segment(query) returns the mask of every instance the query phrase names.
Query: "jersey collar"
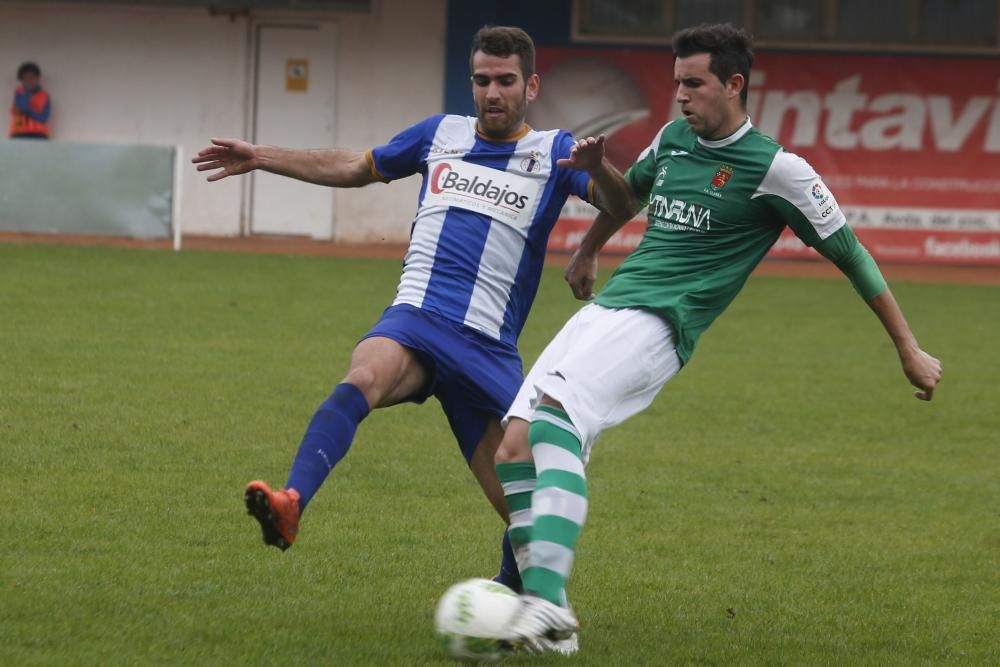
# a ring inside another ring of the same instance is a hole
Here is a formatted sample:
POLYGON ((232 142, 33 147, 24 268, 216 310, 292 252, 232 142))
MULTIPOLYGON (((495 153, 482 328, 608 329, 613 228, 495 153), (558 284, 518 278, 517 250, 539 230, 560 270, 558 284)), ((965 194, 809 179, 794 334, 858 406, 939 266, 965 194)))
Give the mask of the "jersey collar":
POLYGON ((716 140, 707 140, 697 136, 697 139, 700 144, 709 148, 719 148, 724 147, 736 142, 746 134, 750 130, 752 125, 748 114, 744 123, 732 134, 724 138, 716 140))
POLYGON ((495 143, 507 143, 516 142, 528 135, 533 129, 526 123, 523 124, 521 131, 510 137, 502 140, 487 136, 480 130, 478 122, 476 120, 475 127, 476 134, 483 139, 495 143))

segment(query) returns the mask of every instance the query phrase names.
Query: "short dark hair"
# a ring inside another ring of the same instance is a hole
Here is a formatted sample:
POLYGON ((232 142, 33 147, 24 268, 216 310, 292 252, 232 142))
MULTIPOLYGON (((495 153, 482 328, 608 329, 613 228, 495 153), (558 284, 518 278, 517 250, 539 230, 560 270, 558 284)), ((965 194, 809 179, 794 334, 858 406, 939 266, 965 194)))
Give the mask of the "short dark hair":
POLYGON ((521 28, 510 26, 484 26, 474 35, 470 54, 470 71, 472 67, 472 58, 478 50, 489 55, 505 58, 514 55, 519 56, 522 74, 525 80, 535 72, 535 49, 533 41, 529 35, 521 28))
POLYGON ((744 107, 746 106, 749 86, 749 76, 753 61, 752 40, 745 31, 731 24, 705 24, 683 30, 675 34, 672 41, 675 58, 684 58, 701 53, 708 53, 710 57, 710 71, 717 76, 720 81, 724 83, 733 75, 738 73, 743 75, 745 83, 740 96, 744 107))
POLYGON ((24 62, 19 67, 17 71, 17 78, 20 82, 24 75, 29 73, 33 74, 37 77, 41 77, 41 71, 38 65, 33 62, 24 62))

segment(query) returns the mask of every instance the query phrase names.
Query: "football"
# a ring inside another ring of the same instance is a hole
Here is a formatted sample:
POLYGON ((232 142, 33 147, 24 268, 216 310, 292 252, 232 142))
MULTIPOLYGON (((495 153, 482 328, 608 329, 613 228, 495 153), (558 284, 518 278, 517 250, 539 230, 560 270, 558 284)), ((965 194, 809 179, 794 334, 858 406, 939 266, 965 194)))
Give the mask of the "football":
POLYGON ((501 632, 509 623, 521 604, 516 593, 508 587, 489 579, 475 578, 457 583, 447 590, 438 603, 435 615, 435 629, 449 655, 458 660, 478 662, 495 662, 507 655, 506 647, 498 639, 501 632))

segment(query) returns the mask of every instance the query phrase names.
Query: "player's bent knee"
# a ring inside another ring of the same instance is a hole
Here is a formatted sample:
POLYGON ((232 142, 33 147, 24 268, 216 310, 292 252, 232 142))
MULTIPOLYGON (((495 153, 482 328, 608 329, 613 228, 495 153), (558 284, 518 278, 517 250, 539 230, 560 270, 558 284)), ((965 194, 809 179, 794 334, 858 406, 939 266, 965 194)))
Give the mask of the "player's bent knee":
POLYGON ((348 383, 357 387, 367 397, 376 385, 376 376, 373 370, 365 366, 359 366, 350 369, 342 381, 342 383, 348 383))
POLYGON ((494 460, 495 464, 520 462, 529 460, 531 459, 530 455, 526 456, 519 456, 516 452, 506 449, 502 445, 497 451, 494 460))
POLYGON ((510 463, 528 461, 532 460, 530 445, 528 441, 528 431, 530 423, 521 419, 513 418, 509 422, 501 442, 494 458, 494 463, 510 463))

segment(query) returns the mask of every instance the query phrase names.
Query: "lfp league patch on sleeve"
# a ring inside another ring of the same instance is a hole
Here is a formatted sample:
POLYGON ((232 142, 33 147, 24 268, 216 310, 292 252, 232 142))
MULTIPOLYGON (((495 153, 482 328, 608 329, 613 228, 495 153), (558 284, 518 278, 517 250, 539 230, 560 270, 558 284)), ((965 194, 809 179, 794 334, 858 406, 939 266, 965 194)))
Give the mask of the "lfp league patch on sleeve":
POLYGON ((823 182, 817 179, 809 187, 806 192, 807 198, 815 210, 821 221, 828 221, 839 210, 839 206, 833 195, 827 188, 823 182))

